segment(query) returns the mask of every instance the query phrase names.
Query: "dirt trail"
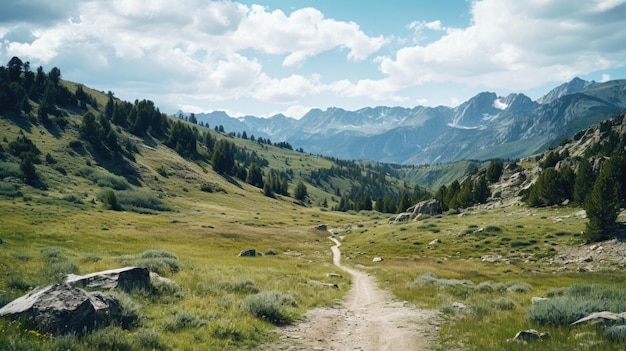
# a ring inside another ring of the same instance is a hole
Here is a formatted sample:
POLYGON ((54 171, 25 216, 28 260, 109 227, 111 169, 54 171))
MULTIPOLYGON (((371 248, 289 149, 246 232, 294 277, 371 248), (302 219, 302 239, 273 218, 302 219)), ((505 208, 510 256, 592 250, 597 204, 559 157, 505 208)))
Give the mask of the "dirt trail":
POLYGON ((352 285, 344 303, 339 306, 314 309, 307 314, 305 320, 279 329, 280 337, 279 342, 265 347, 264 350, 360 350, 367 351, 392 350, 396 351, 411 350, 429 350, 430 341, 436 336, 436 326, 428 322, 436 316, 436 311, 413 309, 406 303, 394 301, 389 293, 379 288, 373 277, 363 272, 345 267, 341 265, 340 242, 333 238, 329 238, 337 245, 332 247, 333 263, 352 276, 352 285))

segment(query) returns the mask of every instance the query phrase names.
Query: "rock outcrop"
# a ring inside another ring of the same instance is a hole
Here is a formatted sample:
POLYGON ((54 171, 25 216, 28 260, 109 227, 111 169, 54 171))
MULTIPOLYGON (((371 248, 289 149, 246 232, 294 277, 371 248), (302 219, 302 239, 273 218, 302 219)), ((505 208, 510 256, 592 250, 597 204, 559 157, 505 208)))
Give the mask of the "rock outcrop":
POLYGON ((256 255, 256 250, 254 249, 246 249, 239 252, 238 257, 255 257, 256 255))
POLYGON ((397 215, 394 222, 402 222, 406 221, 415 220, 424 215, 434 216, 442 214, 442 208, 441 204, 438 200, 434 199, 430 199, 428 200, 422 201, 410 207, 404 212, 397 215))
POLYGON ((121 320, 122 310, 120 303, 115 297, 97 292, 88 292, 82 289, 66 284, 58 284, 39 287, 28 294, 14 300, 0 309, 0 316, 7 316, 15 320, 23 320, 27 327, 35 329, 43 333, 59 334, 70 333, 82 334, 97 327, 121 320))
POLYGON ((548 339, 550 338, 550 334, 545 332, 538 332, 537 330, 531 329, 529 330, 523 330, 518 332, 513 339, 508 340, 511 341, 520 342, 524 343, 539 340, 543 340, 548 339))
POLYGON ((147 269, 138 267, 127 267, 123 268, 92 273, 87 275, 81 275, 67 274, 64 280, 64 283, 83 288, 94 289, 120 289, 128 292, 134 289, 145 289, 150 287, 150 274, 147 269))

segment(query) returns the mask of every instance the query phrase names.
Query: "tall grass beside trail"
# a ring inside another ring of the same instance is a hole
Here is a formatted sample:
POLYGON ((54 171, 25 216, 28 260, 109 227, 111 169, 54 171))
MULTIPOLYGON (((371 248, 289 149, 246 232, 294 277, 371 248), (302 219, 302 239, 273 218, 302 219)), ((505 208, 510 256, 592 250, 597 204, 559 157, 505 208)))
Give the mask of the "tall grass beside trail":
POLYGON ((547 295, 549 298, 532 305, 529 309, 529 317, 531 321, 539 325, 566 326, 594 312, 609 311, 609 312, 618 313, 626 312, 626 290, 622 289, 607 287, 593 284, 577 284, 570 287, 551 290, 547 295))

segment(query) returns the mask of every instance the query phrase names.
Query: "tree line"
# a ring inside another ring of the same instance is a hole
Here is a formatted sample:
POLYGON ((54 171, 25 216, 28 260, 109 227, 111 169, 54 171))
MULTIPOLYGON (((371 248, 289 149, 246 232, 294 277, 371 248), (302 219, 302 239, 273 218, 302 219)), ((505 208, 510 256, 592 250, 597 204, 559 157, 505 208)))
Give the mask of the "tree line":
MULTIPOLYGON (((542 171, 536 182, 526 191, 522 193, 524 199, 529 206, 536 207, 559 205, 570 202, 583 207, 587 213, 588 221, 585 232, 586 239, 590 241, 602 240, 610 237, 614 229, 618 213, 626 198, 626 135, 622 132, 617 132, 623 128, 623 116, 604 121, 598 126, 601 136, 599 141, 589 145, 582 156, 571 157, 567 149, 559 152, 553 150, 548 153, 540 164, 542 171)), ((574 136, 574 140, 580 139, 585 133, 581 132, 574 136)))

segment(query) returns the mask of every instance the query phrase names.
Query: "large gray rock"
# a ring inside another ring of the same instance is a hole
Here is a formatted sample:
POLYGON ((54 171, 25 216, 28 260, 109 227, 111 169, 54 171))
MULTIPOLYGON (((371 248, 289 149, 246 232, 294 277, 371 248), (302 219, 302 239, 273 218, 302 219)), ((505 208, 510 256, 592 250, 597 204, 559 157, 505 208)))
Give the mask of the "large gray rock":
POLYGON ((33 328, 43 333, 59 334, 68 333, 82 334, 99 326, 108 324, 113 321, 121 321, 122 309, 120 303, 115 297, 97 292, 90 293, 82 289, 66 284, 57 284, 36 288, 28 294, 14 300, 0 309, 0 316, 8 316, 15 320, 19 319, 24 321, 28 327, 33 328))
POLYGON ((255 249, 244 249, 246 250, 242 250, 238 255, 238 257, 255 257, 257 254, 255 249))
POLYGON ((442 214, 442 208, 441 204, 438 200, 434 199, 430 199, 428 200, 422 201, 411 207, 405 212, 412 213, 414 217, 419 214, 423 214, 427 215, 434 216, 442 214))
POLYGON ((442 208, 441 204, 438 200, 434 199, 430 199, 418 203, 410 207, 404 212, 397 215, 393 223, 409 221, 410 219, 416 220, 423 215, 435 216, 442 214, 442 208))
POLYGON ((543 340, 550 339, 550 334, 546 332, 538 332, 537 330, 531 329, 529 330, 523 330, 518 332, 513 339, 510 339, 510 341, 520 342, 524 343, 539 340, 543 340))
POLYGON ((64 280, 64 283, 83 288, 96 289, 120 289, 128 292, 134 289, 145 289, 150 287, 150 274, 147 269, 138 267, 126 267, 123 268, 97 272, 85 275, 81 275, 67 274, 64 280))
POLYGON ((620 313, 615 313, 608 311, 603 311, 599 312, 595 312, 574 322, 569 325, 572 326, 583 323, 587 323, 594 324, 598 323, 609 324, 622 324, 626 323, 626 312, 620 313))

